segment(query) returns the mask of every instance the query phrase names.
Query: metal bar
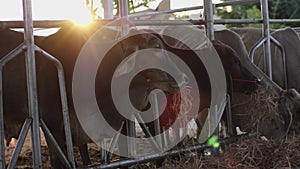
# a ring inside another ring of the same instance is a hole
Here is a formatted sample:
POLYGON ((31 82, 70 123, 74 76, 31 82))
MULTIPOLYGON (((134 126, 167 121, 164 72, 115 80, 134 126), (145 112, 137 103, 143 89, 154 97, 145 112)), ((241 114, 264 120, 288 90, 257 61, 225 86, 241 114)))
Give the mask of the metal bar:
MULTIPOLYGON (((198 144, 200 145, 196 145, 189 147, 181 149, 172 150, 172 151, 163 152, 146 156, 134 159, 131 159, 121 160, 107 164, 104 165, 92 166, 81 168, 84 169, 109 169, 123 167, 134 165, 134 164, 139 163, 139 164, 157 160, 167 157, 177 156, 184 153, 188 153, 199 150, 210 148, 211 147, 206 144, 198 144)), ((255 136, 257 134, 243 134, 245 135, 241 135, 234 137, 230 138, 220 139, 219 142, 221 144, 226 144, 234 142, 238 140, 239 139, 248 139, 255 136)))
POLYGON ((1 63, 0 67, 1 65, 0 80, 0 167, 4 169, 5 167, 5 149, 4 138, 5 140, 4 135, 4 121, 3 104, 3 84, 2 71, 3 67, 1 63))
POLYGON ((107 143, 105 137, 101 142, 101 148, 102 146, 101 151, 101 162, 105 164, 107 163, 107 158, 106 143, 107 143))
POLYGON ((230 24, 234 23, 241 24, 247 24, 251 23, 254 24, 252 23, 261 24, 263 22, 262 19, 218 19, 214 20, 214 23, 217 24, 230 24))
POLYGON ((254 54, 257 49, 266 41, 266 38, 264 37, 260 39, 251 49, 249 53, 249 57, 252 63, 254 62, 254 54))
POLYGON ((192 24, 197 25, 202 25, 206 23, 206 21, 202 20, 133 20, 132 23, 137 26, 142 26, 146 25, 151 26, 156 26, 173 25, 188 25, 192 24))
POLYGON ((108 161, 112 159, 113 153, 115 148, 117 144, 117 142, 119 139, 119 137, 125 122, 123 121, 119 130, 116 135, 114 135, 112 139, 110 144, 109 151, 107 153, 107 159, 108 161))
POLYGON ((102 4, 104 11, 104 19, 112 19, 114 18, 113 11, 114 7, 113 5, 113 1, 111 0, 102 0, 102 4))
POLYGON ((258 0, 237 0, 235 1, 225 2, 216 4, 215 6, 218 7, 224 7, 228 6, 243 5, 257 3, 261 2, 258 0))
POLYGON ((25 47, 25 44, 23 43, 21 44, 6 55, 2 58, 0 60, 0 67, 1 71, 3 70, 3 66, 8 62, 15 58, 17 56, 24 51, 25 47))
MULTIPOLYGON (((130 21, 135 25, 139 26, 150 25, 187 25, 190 23, 196 25, 202 25, 209 21, 197 20, 132 20, 134 21, 130 21)), ((34 21, 34 27, 37 28, 57 28, 69 23, 69 25, 71 21, 64 20, 66 21, 34 21)), ((17 28, 23 28, 23 21, 0 21, 0 29, 17 28)), ((113 21, 115 20, 96 20, 92 23, 96 26, 100 25, 98 26, 100 27, 104 25, 113 21)), ((114 26, 113 23, 112 26, 114 26)))
MULTIPOLYGON (((196 25, 201 25, 211 21, 197 20, 132 20, 134 21, 130 21, 135 25, 139 26, 150 25, 187 25, 187 23, 190 23, 196 25)), ((49 21, 46 20, 42 21, 34 21, 34 28, 58 28, 63 26, 64 25, 73 23, 71 22, 73 21, 63 20, 55 20, 49 21)), ((220 24, 239 23, 245 23, 260 24, 264 21, 261 19, 218 19, 214 20, 215 25, 216 24, 220 24)), ((24 28, 24 22, 22 21, 0 21, 0 29, 17 28, 24 28)), ((270 19, 269 22, 272 23, 300 23, 300 19, 270 19)), ((92 22, 95 24, 99 24, 99 27, 111 22, 115 20, 96 20, 92 22)))
POLYGON ((0 60, 0 154, 0 166, 1 168, 5 168, 5 153, 4 136, 4 122, 3 101, 3 68, 5 64, 23 52, 24 48, 24 43, 22 43, 16 48, 10 52, 0 60))
POLYGON ((45 135, 45 138, 46 136, 48 140, 49 138, 49 144, 52 144, 53 147, 56 153, 56 154, 64 166, 69 169, 73 169, 72 168, 68 160, 61 149, 58 145, 56 141, 48 128, 42 119, 40 121, 41 127, 45 135))
POLYGON ((234 130, 235 130, 232 122, 232 118, 231 105, 231 98, 229 94, 227 94, 226 97, 227 102, 226 105, 226 114, 227 124, 229 137, 233 136, 234 134, 234 130))
MULTIPOLYGON (((119 4, 119 17, 122 18, 127 18, 128 16, 128 1, 126 0, 118 0, 119 4)), ((129 27, 128 22, 127 24, 125 19, 125 23, 124 23, 120 26, 122 26, 121 36, 123 36, 127 35, 129 31, 129 27)))
POLYGON ((136 136, 135 119, 134 115, 132 115, 130 119, 126 120, 126 125, 128 137, 127 137, 129 145, 128 143, 128 153, 130 157, 135 157, 137 153, 136 152, 136 142, 135 140, 136 136))
POLYGON ((161 149, 163 149, 164 145, 164 141, 162 137, 161 136, 161 129, 159 116, 160 116, 158 101, 157 97, 158 98, 157 93, 156 92, 154 95, 153 93, 153 105, 152 105, 154 110, 153 115, 154 113, 154 117, 158 117, 154 120, 153 124, 154 122, 154 132, 157 137, 155 137, 158 144, 161 149))
MULTIPOLYGON (((69 20, 44 20, 42 21, 34 21, 33 25, 34 25, 35 28, 53 28, 60 27, 66 24, 70 24, 73 22, 69 20)), ((24 21, 0 21, 0 29, 15 28, 24 28, 24 21)))
POLYGON ((300 23, 300 19, 270 19, 269 22, 272 23, 300 23))
POLYGON ((168 10, 158 11, 150 12, 136 13, 128 15, 128 17, 132 18, 133 17, 151 16, 155 15, 166 14, 180 12, 186 11, 195 10, 203 9, 203 6, 196 6, 194 7, 189 7, 176 9, 168 10))
POLYGON ((152 135, 149 130, 147 126, 146 127, 145 123, 142 118, 140 114, 137 114, 136 116, 137 120, 141 123, 139 123, 142 129, 146 136, 147 137, 150 139, 150 145, 151 143, 153 148, 154 147, 156 151, 159 151, 157 152, 161 151, 161 149, 158 144, 157 144, 155 140, 152 136, 152 135))
MULTIPOLYGON (((263 19, 218 19, 214 20, 214 23, 217 24, 230 24, 234 23, 241 24, 261 24, 263 23, 263 19)), ((271 19, 270 18, 269 23, 273 24, 274 23, 300 23, 300 19, 271 19)))
MULTIPOLYGON (((129 17, 135 17, 150 16, 163 14, 167 14, 179 12, 190 11, 195 10, 199 10, 205 8, 202 6, 197 6, 193 7, 189 7, 174 9, 170 10, 156 11, 152 12, 148 12, 138 13, 130 14, 129 17)), ((222 7, 236 5, 252 4, 253 3, 259 2, 259 0, 239 0, 237 1, 227 2, 215 4, 215 7, 222 7)))
POLYGON ((69 113, 67 99, 65 83, 64 72, 63 66, 59 60, 35 45, 36 51, 39 52, 52 62, 53 62, 57 69, 58 73, 58 78, 60 93, 62 108, 63 117, 64 123, 64 128, 66 140, 67 150, 68 159, 74 169, 75 167, 75 163, 73 149, 73 145, 71 131, 69 113))
POLYGON ((42 168, 41 149, 40 131, 39 128, 40 127, 39 120, 38 102, 37 95, 36 69, 35 57, 34 42, 33 32, 32 11, 32 7, 31 0, 23 0, 23 17, 25 25, 24 26, 24 39, 27 51, 26 52, 26 71, 27 79, 28 101, 29 115, 32 119, 31 132, 32 139, 33 157, 33 168, 42 168))
POLYGON ((32 122, 32 118, 27 118, 24 123, 21 130, 20 134, 19 134, 16 146, 10 159, 10 161, 8 165, 7 169, 14 169, 16 165, 18 158, 23 146, 27 135, 32 122))
POLYGON ((282 59, 283 73, 283 80, 284 80, 283 84, 283 88, 286 89, 288 88, 287 72, 286 56, 286 53, 284 47, 272 36, 270 36, 271 40, 271 42, 272 42, 277 46, 278 46, 280 50, 282 55, 282 59))
POLYGON ((206 36, 207 36, 209 40, 214 40, 214 29, 213 16, 213 12, 214 8, 213 7, 212 0, 203 0, 204 6, 204 16, 206 21, 210 21, 212 22, 208 22, 205 24, 206 28, 206 36))
POLYGON ((271 81, 272 79, 272 70, 271 53, 271 49, 270 34, 269 19, 268 4, 268 0, 261 0, 261 10, 263 21, 263 35, 266 39, 264 44, 264 48, 265 62, 266 73, 269 77, 271 81))

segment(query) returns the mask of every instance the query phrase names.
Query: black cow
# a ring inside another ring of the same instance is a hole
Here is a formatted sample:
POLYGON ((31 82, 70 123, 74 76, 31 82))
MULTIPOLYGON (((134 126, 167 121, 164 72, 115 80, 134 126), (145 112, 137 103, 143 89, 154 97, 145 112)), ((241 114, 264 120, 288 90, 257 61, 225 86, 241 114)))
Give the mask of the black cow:
MULTIPOLYGON (((36 38, 36 43, 42 48, 60 60, 63 65, 65 71, 67 96, 69 105, 71 126, 73 141, 74 145, 80 147, 80 150, 86 151, 86 143, 90 142, 90 138, 85 133, 81 127, 75 113, 73 104, 72 93, 72 83, 73 71, 77 57, 81 49, 91 34, 91 29, 84 29, 73 25, 67 28, 63 28, 55 34, 45 38, 36 38)), ((8 141, 12 137, 17 138, 23 122, 28 115, 27 102, 26 78, 25 74, 24 53, 5 66, 3 78, 4 95, 5 137, 8 141)), ((59 97, 58 79, 56 73, 56 68, 51 64, 39 53, 37 53, 37 68, 38 90, 39 110, 41 118, 43 119, 58 143, 64 151, 66 151, 61 108, 59 97)), ((115 67, 123 60, 128 49, 132 48, 136 50, 142 49, 148 47, 154 47, 160 41, 155 36, 147 35, 144 36, 136 35, 132 41, 125 41, 115 46, 107 56, 109 64, 104 64, 99 68, 96 83, 99 87, 96 88, 96 97, 99 99, 110 96, 111 73, 113 73, 115 67), (137 41, 141 43, 132 43, 137 41)), ((131 102, 139 109, 144 109, 148 102, 147 96, 146 79, 142 74, 136 76, 131 85, 131 92, 140 97, 132 97, 131 102)), ((1 57, 5 56, 10 50, 16 47, 19 43, 23 42, 23 34, 8 30, 1 30, 1 57)), ((174 92, 179 87, 174 80, 169 80, 169 76, 161 71, 155 70, 151 70, 151 80, 157 81, 161 81, 164 83, 156 83, 150 86, 151 89, 159 88, 167 92, 174 92), (170 83, 165 83, 162 81, 167 81, 170 83)), ((116 109, 109 102, 104 105, 105 113, 109 113, 107 117, 109 118, 112 126, 118 131, 125 118, 118 118, 116 109)), ((53 150, 46 137, 49 146, 52 168, 60 168, 64 167, 57 158, 53 150)), ((167 62, 169 65, 171 60, 158 53, 153 55, 152 61, 157 62, 167 62)), ((170 64, 173 65, 179 78, 182 83, 187 80, 184 74, 177 70, 175 64, 170 64)), ((85 166, 90 163, 88 156, 83 156, 85 166)))

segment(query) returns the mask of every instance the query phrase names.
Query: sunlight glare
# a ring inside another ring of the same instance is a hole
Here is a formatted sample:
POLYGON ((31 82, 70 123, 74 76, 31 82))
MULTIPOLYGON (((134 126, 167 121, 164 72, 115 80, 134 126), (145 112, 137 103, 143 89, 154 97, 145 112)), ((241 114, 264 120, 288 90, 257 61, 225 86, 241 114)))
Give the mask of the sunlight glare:
POLYGON ((84 4, 80 4, 80 5, 76 11, 77 15, 74 15, 71 19, 72 21, 81 26, 85 26, 89 24, 92 20, 92 16, 88 9, 84 4))

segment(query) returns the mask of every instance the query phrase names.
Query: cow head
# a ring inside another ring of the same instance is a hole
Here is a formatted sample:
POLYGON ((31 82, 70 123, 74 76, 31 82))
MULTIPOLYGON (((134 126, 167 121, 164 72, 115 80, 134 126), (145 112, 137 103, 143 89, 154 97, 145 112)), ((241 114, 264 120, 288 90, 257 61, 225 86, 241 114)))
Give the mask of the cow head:
POLYGON ((223 65, 224 69, 231 80, 232 80, 233 92, 250 93, 251 93, 256 90, 259 84, 259 80, 244 67, 241 62, 235 51, 229 46, 219 41, 215 40, 212 42, 216 50, 219 55, 223 65))
POLYGON ((124 39, 121 43, 122 48, 123 52, 123 57, 124 61, 117 71, 116 75, 124 75, 133 71, 139 72, 133 79, 130 85, 130 97, 133 104, 136 108, 140 109, 145 108, 145 100, 148 100, 148 95, 152 90, 159 89, 166 93, 174 93, 178 91, 182 87, 186 85, 188 81, 186 74, 181 71, 172 60, 169 56, 164 47, 164 45, 159 37, 156 33, 147 31, 142 32, 137 30, 131 30, 128 37, 124 39), (166 70, 159 69, 160 67, 164 68, 167 67, 172 70, 172 75, 166 72, 166 70), (141 100, 141 96, 138 96, 138 101, 134 98, 136 94, 141 95, 145 97, 141 100), (146 69, 142 69, 148 66, 151 66, 146 69))
POLYGON ((281 94, 279 102, 279 107, 282 113, 282 115, 285 121, 285 131, 289 131, 288 130, 299 132, 299 128, 300 124, 299 122, 300 118, 300 94, 294 89, 287 89, 289 90, 282 91, 281 94))

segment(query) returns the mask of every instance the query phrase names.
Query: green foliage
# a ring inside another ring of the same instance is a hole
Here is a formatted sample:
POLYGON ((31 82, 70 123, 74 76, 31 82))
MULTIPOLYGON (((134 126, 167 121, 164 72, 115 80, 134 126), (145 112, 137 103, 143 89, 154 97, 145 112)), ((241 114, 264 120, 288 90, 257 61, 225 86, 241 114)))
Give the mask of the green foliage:
MULTIPOLYGON (((300 17, 300 0, 269 0, 269 15, 271 19, 299 19, 300 17)), ((261 18, 260 3, 244 5, 239 5, 231 7, 232 8, 226 7, 217 9, 217 15, 221 17, 223 19, 257 19, 261 18)), ((259 24, 228 24, 225 26, 230 27, 261 27, 261 25, 259 24)), ((281 28, 287 26, 299 26, 299 22, 297 25, 297 23, 295 24, 271 24, 270 27, 275 29, 276 28, 281 28)), ((224 2, 229 1, 233 1, 231 0, 221 0, 224 2)))
MULTIPOLYGON (((258 7, 254 5, 255 6, 253 6, 250 8, 246 10, 246 15, 248 19, 257 19, 261 18, 261 13, 260 9, 256 8, 258 7)), ((260 28, 261 26, 261 24, 250 24, 247 26, 252 27, 256 27, 260 28)))
MULTIPOLYGON (((129 13, 133 13, 136 11, 134 10, 140 7, 147 7, 148 9, 148 3, 151 2, 156 1, 157 0, 128 0, 129 13)), ((115 9, 118 9, 118 0, 114 0, 115 9)), ((120 12, 117 12, 117 16, 119 13, 120 12)))
MULTIPOLYGON (((259 19, 260 17, 260 10, 259 3, 255 3, 257 4, 243 5, 238 5, 230 7, 217 8, 217 15, 221 17, 223 19, 246 19, 250 17, 247 15, 251 15, 251 17, 256 17, 250 19, 257 19, 257 15, 259 19), (259 16, 258 14, 259 12, 259 16)), ((250 25, 248 24, 228 24, 225 26, 230 27, 247 27, 250 25)), ((223 0, 223 2, 231 1, 233 0, 223 0)))

